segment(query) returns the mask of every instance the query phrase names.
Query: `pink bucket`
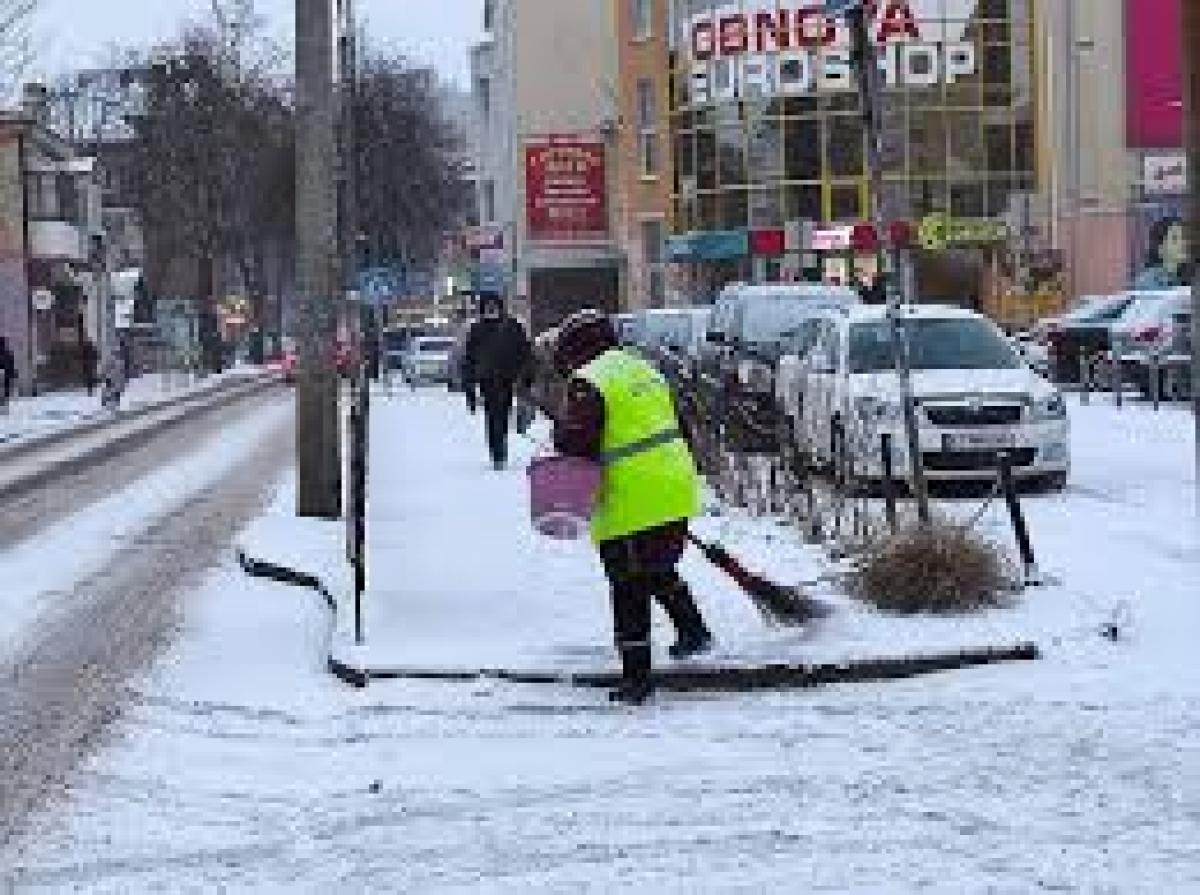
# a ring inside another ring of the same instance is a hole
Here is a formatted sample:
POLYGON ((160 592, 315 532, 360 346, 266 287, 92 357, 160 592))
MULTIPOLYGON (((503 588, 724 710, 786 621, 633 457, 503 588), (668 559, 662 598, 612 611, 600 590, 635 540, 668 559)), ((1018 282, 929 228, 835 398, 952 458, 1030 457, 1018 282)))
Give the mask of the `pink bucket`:
POLYGON ((593 461, 572 457, 550 456, 533 459, 528 468, 530 495, 531 517, 534 528, 542 535, 558 540, 576 540, 584 536, 593 511, 602 476, 602 467, 593 461))

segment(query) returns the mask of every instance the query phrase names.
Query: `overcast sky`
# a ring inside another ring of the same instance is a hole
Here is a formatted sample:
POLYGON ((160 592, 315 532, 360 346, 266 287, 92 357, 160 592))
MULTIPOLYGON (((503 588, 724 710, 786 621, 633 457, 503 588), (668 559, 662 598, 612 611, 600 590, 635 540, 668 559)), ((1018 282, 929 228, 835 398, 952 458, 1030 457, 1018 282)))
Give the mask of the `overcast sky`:
MULTIPOLYGON (((150 42, 176 34, 180 20, 201 14, 210 7, 209 0, 42 0, 38 39, 46 70, 57 71, 100 64, 105 59, 104 49, 114 43, 126 45, 150 42)), ((417 60, 431 63, 464 87, 468 84, 468 46, 479 37, 482 0, 358 0, 358 15, 367 22, 369 40, 396 49, 417 60)), ((259 10, 271 19, 273 29, 291 44, 294 0, 258 0, 259 10)))

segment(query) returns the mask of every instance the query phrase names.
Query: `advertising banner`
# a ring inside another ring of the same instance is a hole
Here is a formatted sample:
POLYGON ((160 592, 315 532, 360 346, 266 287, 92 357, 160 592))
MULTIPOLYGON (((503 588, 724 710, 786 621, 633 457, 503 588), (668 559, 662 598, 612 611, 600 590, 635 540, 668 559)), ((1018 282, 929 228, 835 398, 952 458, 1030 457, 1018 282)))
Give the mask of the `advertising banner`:
POLYGON ((596 139, 575 135, 559 135, 526 141, 525 150, 527 223, 529 240, 543 242, 605 241, 609 233, 606 197, 606 153, 604 143, 596 139))
POLYGON ((1183 146, 1183 89, 1180 0, 1126 0, 1126 29, 1127 125, 1129 146, 1133 148, 1175 148, 1183 146))
MULTIPOLYGON (((856 90, 850 51, 850 35, 845 21, 808 0, 744 0, 740 2, 717 3, 681 22, 680 39, 689 72, 689 91, 693 105, 753 98, 856 90)), ((978 0, 867 0, 874 39, 881 48, 880 65, 886 84, 893 87, 933 87, 976 77, 979 66, 977 48, 967 30, 977 10, 978 0)))

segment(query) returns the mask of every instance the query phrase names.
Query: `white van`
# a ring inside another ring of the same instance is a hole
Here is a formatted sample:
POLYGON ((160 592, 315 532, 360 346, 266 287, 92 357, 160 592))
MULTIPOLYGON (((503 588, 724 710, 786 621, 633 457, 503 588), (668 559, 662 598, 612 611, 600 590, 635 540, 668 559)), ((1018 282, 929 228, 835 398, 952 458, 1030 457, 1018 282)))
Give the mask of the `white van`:
MULTIPOLYGON (((900 309, 911 361, 922 457, 929 480, 987 480, 995 476, 998 451, 1009 452, 1016 477, 1038 480, 1055 491, 1065 487, 1069 471, 1069 424, 1063 395, 1028 366, 996 325, 976 312, 941 306, 913 306, 900 309)), ((821 332, 803 361, 804 395, 796 436, 818 462, 835 461, 834 426, 840 425, 859 474, 871 479, 882 479, 881 435, 890 433, 896 476, 907 477, 910 467, 887 308, 878 306, 860 306, 824 321, 821 332)))

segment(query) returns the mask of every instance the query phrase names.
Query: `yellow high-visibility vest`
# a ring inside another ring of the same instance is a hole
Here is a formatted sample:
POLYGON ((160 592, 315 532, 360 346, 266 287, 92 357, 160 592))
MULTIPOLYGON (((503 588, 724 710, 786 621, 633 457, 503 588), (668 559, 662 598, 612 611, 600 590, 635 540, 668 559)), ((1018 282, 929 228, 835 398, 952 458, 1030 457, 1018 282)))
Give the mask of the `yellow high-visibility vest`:
POLYGON ((602 456, 605 472, 590 526, 595 543, 604 543, 700 514, 702 484, 693 458, 681 434, 671 391, 664 377, 647 362, 624 351, 614 348, 582 368, 576 375, 596 388, 604 400, 605 409, 602 456))

